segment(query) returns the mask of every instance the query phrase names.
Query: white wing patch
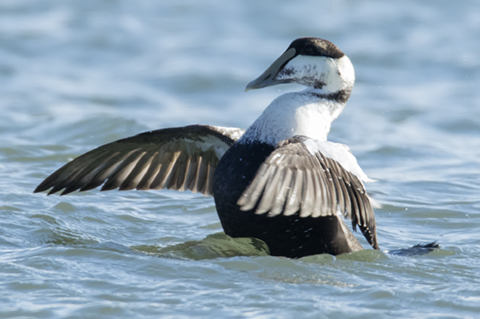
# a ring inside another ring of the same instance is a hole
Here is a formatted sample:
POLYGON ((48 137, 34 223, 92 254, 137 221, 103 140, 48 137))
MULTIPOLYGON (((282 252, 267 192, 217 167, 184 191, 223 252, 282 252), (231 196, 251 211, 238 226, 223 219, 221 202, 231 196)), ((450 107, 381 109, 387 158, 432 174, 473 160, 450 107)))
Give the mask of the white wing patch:
POLYGON ((311 155, 315 155, 318 151, 326 157, 330 158, 341 164, 344 169, 357 176, 361 180, 365 182, 370 182, 374 181, 366 175, 358 164, 357 160, 351 152, 348 146, 339 143, 335 143, 327 141, 320 141, 312 139, 307 139, 302 143, 304 143, 311 155))

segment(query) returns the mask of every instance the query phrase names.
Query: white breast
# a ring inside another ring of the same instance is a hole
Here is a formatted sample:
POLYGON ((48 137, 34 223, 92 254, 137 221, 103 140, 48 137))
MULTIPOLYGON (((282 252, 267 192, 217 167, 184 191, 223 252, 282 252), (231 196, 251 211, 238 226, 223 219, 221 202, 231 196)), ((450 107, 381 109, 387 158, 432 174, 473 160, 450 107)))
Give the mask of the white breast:
POLYGON ((275 99, 255 122, 251 126, 240 140, 242 142, 247 142, 258 141, 270 144, 275 145, 280 141, 298 135, 303 135, 321 141, 326 141, 332 122, 340 113, 345 105, 331 100, 322 99, 312 93, 313 89, 308 89, 302 92, 289 93, 282 95, 275 99))

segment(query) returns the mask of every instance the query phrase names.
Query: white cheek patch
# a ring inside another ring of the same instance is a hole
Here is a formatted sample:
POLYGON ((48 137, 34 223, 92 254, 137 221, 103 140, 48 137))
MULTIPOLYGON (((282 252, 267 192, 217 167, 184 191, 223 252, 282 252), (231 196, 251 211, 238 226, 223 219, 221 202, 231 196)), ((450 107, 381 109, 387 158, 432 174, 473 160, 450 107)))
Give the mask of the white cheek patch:
POLYGON ((330 92, 335 92, 344 89, 348 86, 352 86, 355 78, 353 66, 347 56, 337 59, 321 56, 309 56, 299 55, 291 60, 286 64, 281 72, 276 76, 276 80, 289 80, 303 85, 312 86, 322 84, 323 89, 330 92))
POLYGON ((355 80, 355 74, 353 66, 350 60, 347 56, 343 56, 343 57, 337 60, 336 62, 337 66, 337 70, 338 70, 343 81, 352 85, 354 85, 353 84, 355 80))

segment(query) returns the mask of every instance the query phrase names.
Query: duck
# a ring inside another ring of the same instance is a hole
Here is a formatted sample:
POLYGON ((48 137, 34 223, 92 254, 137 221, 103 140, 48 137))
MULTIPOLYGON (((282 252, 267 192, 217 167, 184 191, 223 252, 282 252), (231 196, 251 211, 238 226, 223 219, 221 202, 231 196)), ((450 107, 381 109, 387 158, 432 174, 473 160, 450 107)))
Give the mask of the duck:
POLYGON ((333 42, 315 37, 302 37, 294 40, 288 47, 259 77, 247 84, 246 91, 288 83, 296 83, 307 87, 300 91, 286 93, 277 97, 247 129, 196 124, 150 131, 103 145, 76 158, 54 172, 38 185, 34 192, 42 192, 67 194, 77 191, 87 191, 101 186, 101 191, 114 190, 132 190, 169 189, 194 192, 213 197, 217 212, 225 234, 234 238, 245 237, 261 239, 268 247, 271 255, 295 258, 325 253, 335 255, 358 251, 365 249, 353 233, 358 228, 373 249, 379 250, 374 210, 375 202, 367 193, 364 183, 371 181, 363 171, 348 146, 326 140, 332 123, 339 116, 351 95, 355 80, 354 68, 349 58, 333 42), (351 227, 345 221, 350 219, 351 227))

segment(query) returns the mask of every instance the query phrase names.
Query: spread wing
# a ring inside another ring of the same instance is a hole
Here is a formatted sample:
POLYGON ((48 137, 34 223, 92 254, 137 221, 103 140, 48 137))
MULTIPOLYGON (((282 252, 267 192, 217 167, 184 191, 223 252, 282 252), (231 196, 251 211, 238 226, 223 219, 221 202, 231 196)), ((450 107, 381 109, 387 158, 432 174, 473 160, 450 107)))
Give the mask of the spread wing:
POLYGON ((185 127, 170 128, 147 132, 131 137, 119 140, 99 147, 80 156, 59 169, 47 178, 34 191, 39 192, 50 189, 48 195, 63 190, 61 196, 77 190, 84 191, 92 189, 103 184, 102 191, 118 188, 122 190, 136 189, 140 190, 168 188, 183 191, 188 189, 194 192, 199 192, 205 195, 212 195, 212 181, 214 172, 219 160, 230 146, 243 135, 244 131, 240 129, 200 125, 193 125, 185 127))
POLYGON ((302 136, 296 136, 290 139, 281 141, 277 147, 259 168, 254 179, 237 202, 243 211, 254 209, 256 214, 268 213, 268 216, 284 215, 288 216, 299 212, 300 217, 316 217, 335 216, 338 210, 345 216, 351 219, 353 227, 359 226, 367 240, 374 248, 378 249, 375 218, 371 203, 361 179, 369 180, 358 165, 356 159, 344 145, 327 142, 321 142, 302 136))

